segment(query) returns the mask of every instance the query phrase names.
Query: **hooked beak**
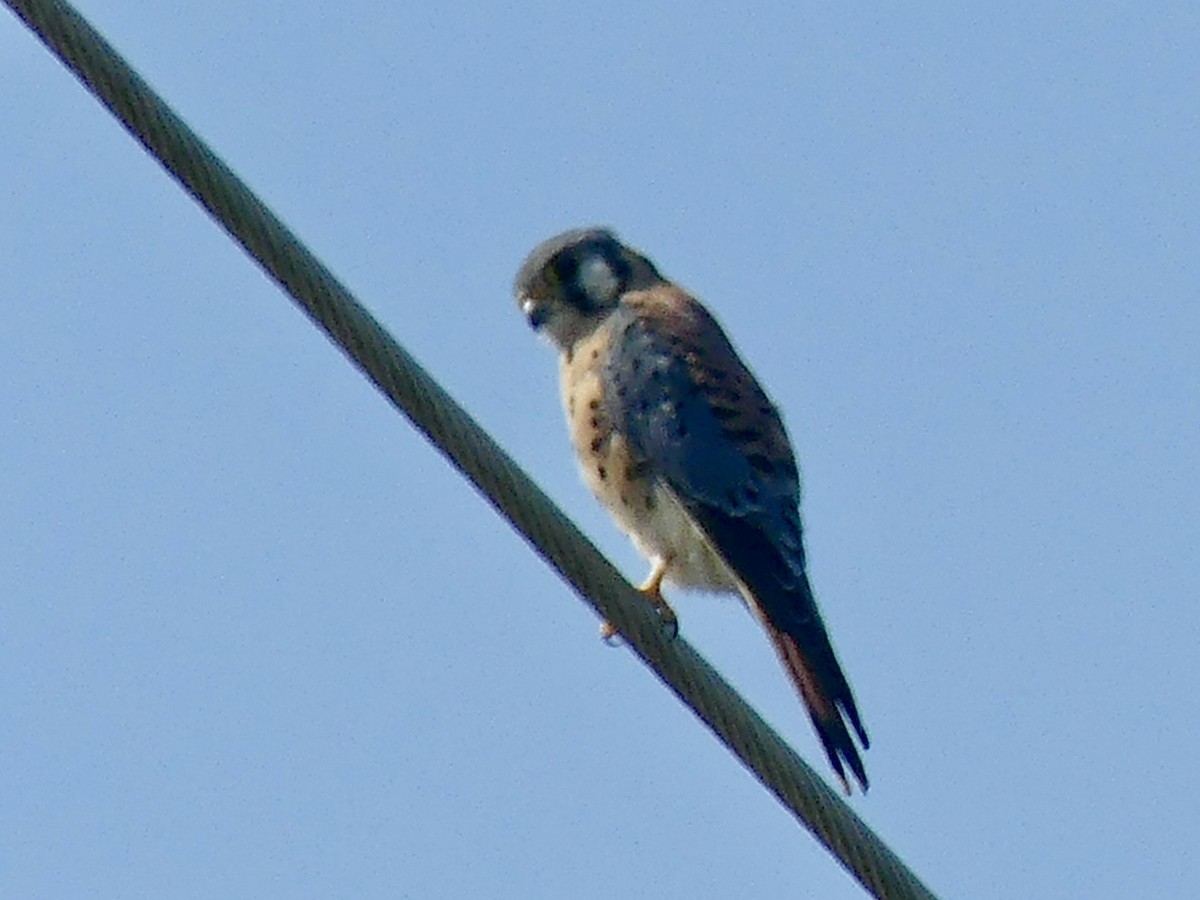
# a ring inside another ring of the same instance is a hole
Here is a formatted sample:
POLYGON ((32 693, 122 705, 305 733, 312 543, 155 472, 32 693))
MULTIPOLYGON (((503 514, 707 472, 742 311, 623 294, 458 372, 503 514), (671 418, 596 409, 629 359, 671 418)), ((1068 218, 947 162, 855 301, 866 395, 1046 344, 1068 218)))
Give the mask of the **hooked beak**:
POLYGON ((519 300, 519 307, 531 327, 536 331, 540 329, 545 322, 548 314, 547 307, 538 304, 536 300, 528 296, 522 296, 519 300))

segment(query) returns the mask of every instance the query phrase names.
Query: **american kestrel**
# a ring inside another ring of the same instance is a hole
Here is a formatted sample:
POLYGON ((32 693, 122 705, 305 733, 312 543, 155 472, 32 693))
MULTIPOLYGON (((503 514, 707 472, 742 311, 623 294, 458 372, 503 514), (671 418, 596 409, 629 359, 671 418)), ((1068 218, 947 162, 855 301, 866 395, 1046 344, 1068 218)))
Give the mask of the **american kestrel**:
POLYGON ((649 259, 623 244, 607 229, 589 228, 565 232, 537 246, 519 269, 514 286, 518 305, 533 327, 548 336, 560 351, 561 388, 571 436, 587 484, 653 566, 642 590, 673 630, 677 618, 660 594, 663 580, 681 587, 739 594, 763 625, 802 698, 834 771, 849 793, 843 762, 866 791, 869 782, 847 719, 865 750, 870 745, 850 688, 830 642, 806 574, 799 508, 799 473, 780 415, 714 318, 699 301, 663 277, 649 259))

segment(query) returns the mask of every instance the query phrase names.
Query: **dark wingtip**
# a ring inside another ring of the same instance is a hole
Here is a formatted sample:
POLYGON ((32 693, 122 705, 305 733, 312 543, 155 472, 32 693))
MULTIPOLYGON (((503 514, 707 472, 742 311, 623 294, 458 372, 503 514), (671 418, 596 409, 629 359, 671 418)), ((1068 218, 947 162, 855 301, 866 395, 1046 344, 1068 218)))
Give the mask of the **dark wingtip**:
POLYGON ((813 720, 830 764, 838 778, 846 795, 851 797, 853 789, 845 771, 846 765, 850 768, 864 795, 869 791, 870 783, 861 758, 844 727, 841 730, 844 741, 835 743, 833 735, 822 725, 813 720))
POLYGON ((820 636, 825 639, 826 652, 823 667, 802 651, 798 638, 769 625, 768 630, 783 662, 799 692, 831 766, 849 795, 852 791, 845 769, 849 768, 865 794, 869 788, 869 782, 861 756, 847 725, 847 719, 859 738, 864 750, 870 746, 850 690, 822 631, 820 636))
MULTIPOLYGON (((851 752, 846 755, 846 760, 853 772, 859 784, 864 795, 868 792, 870 785, 864 766, 858 753, 851 744, 851 752)), ((864 749, 867 747, 864 741, 864 749)))
POLYGON ((864 750, 870 749, 870 741, 865 728, 862 722, 847 683, 845 687, 847 699, 839 701, 839 705, 849 720, 864 750))

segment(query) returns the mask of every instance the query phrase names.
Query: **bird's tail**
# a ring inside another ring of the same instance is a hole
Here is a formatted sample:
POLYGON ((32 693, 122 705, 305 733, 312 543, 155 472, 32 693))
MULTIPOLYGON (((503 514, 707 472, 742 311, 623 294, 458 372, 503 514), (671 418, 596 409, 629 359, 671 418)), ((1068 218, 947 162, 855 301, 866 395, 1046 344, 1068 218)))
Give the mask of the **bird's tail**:
POLYGON ((849 768, 865 793, 870 785, 857 746, 847 727, 848 719, 864 750, 869 748, 869 739, 858 712, 852 692, 836 656, 816 606, 807 577, 802 576, 795 590, 803 591, 806 596, 787 604, 786 608, 805 611, 802 615, 779 622, 776 617, 764 616, 764 624, 781 661, 795 684, 831 764, 847 793, 852 792, 844 768, 849 768))

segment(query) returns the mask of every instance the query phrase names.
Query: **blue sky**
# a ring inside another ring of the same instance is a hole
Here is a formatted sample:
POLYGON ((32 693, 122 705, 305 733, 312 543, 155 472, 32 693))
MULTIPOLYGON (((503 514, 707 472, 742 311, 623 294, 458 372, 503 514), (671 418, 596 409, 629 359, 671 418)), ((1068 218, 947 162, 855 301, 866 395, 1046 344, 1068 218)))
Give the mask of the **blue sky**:
MULTIPOLYGON (((1200 118, 1195 101, 1200 14, 1194 4, 1024 4, 985 10, 927 3, 886 10, 818 4, 564 6, 523 2, 436 10, 412 4, 81 4, 82 11, 635 580, 645 566, 578 482, 558 405, 553 352, 531 336, 508 295, 513 272, 532 244, 567 226, 607 223, 711 305, 783 410, 800 455, 811 575, 872 736, 872 792, 853 806, 939 894, 974 898, 1184 896, 1198 880, 1195 735, 1199 732, 1200 342, 1200 118)), ((862 896, 857 886, 626 651, 601 645, 592 615, 9 14, 0 16, 0 262, 4 323, 0 331, 0 684, 0 867, 7 895, 26 897, 862 896)), ((798 701, 754 622, 731 600, 675 597, 685 633, 820 772, 828 771, 798 701)))

